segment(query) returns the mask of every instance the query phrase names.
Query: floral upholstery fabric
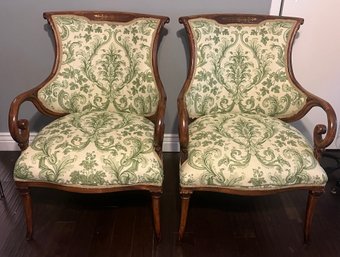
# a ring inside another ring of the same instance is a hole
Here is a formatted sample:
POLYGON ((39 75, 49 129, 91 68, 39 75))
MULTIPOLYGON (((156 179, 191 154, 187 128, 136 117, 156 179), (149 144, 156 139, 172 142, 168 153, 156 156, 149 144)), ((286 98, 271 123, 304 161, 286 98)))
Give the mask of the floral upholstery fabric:
POLYGON ((196 118, 208 114, 234 112, 263 114, 280 118, 290 116, 298 112, 304 105, 306 101, 306 95, 293 85, 289 78, 287 68, 287 42, 292 38, 292 28, 296 24, 296 20, 269 20, 256 24, 220 24, 212 20, 202 18, 190 19, 189 24, 194 36, 195 52, 195 68, 192 81, 186 94, 185 99, 190 118, 196 118))
POLYGON ((154 149, 153 142, 154 126, 152 122, 142 116, 126 113, 114 113, 106 111, 74 113, 67 115, 54 121, 41 130, 27 149, 23 151, 14 168, 14 176, 16 181, 44 181, 66 185, 92 187, 90 186, 106 187, 137 184, 154 185, 161 185, 163 178, 162 163, 154 149))
POLYGON ((120 112, 127 112, 148 116, 153 115, 156 111, 159 97, 159 93, 156 86, 152 64, 152 52, 155 34, 160 23, 158 19, 152 18, 139 18, 127 23, 91 21, 84 17, 73 15, 53 15, 52 18, 60 44, 61 56, 62 60, 55 76, 48 84, 39 90, 38 97, 46 108, 58 113, 71 113, 89 110, 104 110, 120 112))
POLYGON ((236 113, 226 113, 224 114, 213 114, 200 117, 189 125, 189 134, 190 140, 189 145, 188 160, 181 165, 180 172, 180 182, 183 187, 208 186, 227 187, 237 189, 253 190, 258 189, 273 189, 296 186, 307 185, 315 186, 325 185, 328 177, 313 155, 313 150, 302 134, 292 126, 276 118, 259 115, 236 113))

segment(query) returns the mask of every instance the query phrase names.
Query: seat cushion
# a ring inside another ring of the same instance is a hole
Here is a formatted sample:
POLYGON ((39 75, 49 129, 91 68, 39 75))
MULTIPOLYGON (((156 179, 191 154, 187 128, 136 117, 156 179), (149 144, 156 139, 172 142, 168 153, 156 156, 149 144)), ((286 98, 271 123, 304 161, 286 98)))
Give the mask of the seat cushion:
POLYGON ((27 149, 23 151, 16 163, 14 171, 15 181, 42 181, 72 186, 108 187, 115 186, 141 184, 152 185, 161 185, 163 177, 162 163, 154 149, 153 144, 154 124, 144 117, 126 113, 113 113, 106 111, 99 111, 95 112, 89 112, 69 114, 54 121, 41 130, 27 149))
POLYGON ((296 129, 290 125, 278 119, 266 116, 246 114, 227 113, 202 116, 189 125, 189 147, 188 160, 180 166, 180 182, 182 187, 195 187, 200 186, 223 187, 236 189, 253 190, 274 189, 298 186, 323 186, 327 181, 327 175, 313 155, 313 150, 303 135, 296 129))

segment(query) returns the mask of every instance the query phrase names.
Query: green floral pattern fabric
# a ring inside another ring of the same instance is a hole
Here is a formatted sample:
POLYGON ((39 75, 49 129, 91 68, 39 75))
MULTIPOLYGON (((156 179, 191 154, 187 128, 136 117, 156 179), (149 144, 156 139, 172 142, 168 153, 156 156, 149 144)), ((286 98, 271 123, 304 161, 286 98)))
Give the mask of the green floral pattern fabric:
POLYGON ((307 185, 315 186, 325 185, 327 181, 327 175, 313 155, 313 150, 302 134, 292 126, 274 117, 260 115, 236 113, 227 113, 223 114, 214 114, 202 116, 189 125, 190 140, 188 150, 188 160, 180 166, 180 182, 183 187, 208 186, 227 187, 237 189, 255 190, 260 189, 273 189, 296 186, 307 185))
POLYGON ((66 185, 92 187, 107 187, 138 184, 153 185, 161 185, 163 178, 162 163, 154 149, 153 142, 154 124, 145 117, 128 113, 114 113, 107 111, 90 111, 86 112, 69 114, 54 121, 41 130, 27 149, 23 151, 14 168, 14 176, 16 181, 43 181, 66 185))
POLYGON ((152 63, 152 50, 156 31, 160 23, 158 19, 152 18, 139 18, 132 21, 123 23, 115 22, 94 22, 80 16, 72 15, 53 15, 52 19, 56 27, 56 33, 59 38, 62 61, 54 78, 38 92, 38 97, 45 107, 57 113, 71 113, 89 110, 97 111, 102 110, 121 112, 128 112, 148 116, 153 115, 156 111, 159 98, 159 93, 155 81, 152 63))
POLYGON ((194 35, 195 53, 195 68, 192 81, 186 94, 185 99, 190 118, 196 118, 208 114, 234 112, 263 114, 280 118, 290 116, 298 112, 304 105, 306 101, 306 95, 297 88, 289 79, 286 62, 287 52, 287 42, 292 38, 292 29, 296 22, 295 20, 269 20, 256 24, 220 24, 212 20, 203 18, 189 19, 189 25, 194 35))

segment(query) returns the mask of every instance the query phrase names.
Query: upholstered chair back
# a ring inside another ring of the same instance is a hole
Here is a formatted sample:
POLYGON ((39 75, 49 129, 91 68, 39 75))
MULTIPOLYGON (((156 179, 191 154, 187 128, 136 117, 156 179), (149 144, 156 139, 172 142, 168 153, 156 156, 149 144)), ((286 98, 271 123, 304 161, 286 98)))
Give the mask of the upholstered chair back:
POLYGON ((156 113, 159 95, 154 75, 152 59, 154 52, 154 43, 160 21, 159 19, 142 17, 126 22, 92 21, 83 16, 68 14, 56 14, 51 16, 49 21, 54 28, 54 32, 57 39, 56 46, 61 53, 56 60, 59 64, 53 78, 43 87, 38 91, 38 96, 44 107, 56 113, 69 113, 104 110, 115 112, 127 112, 145 116, 150 116, 156 113))
POLYGON ((213 19, 203 18, 189 19, 185 25, 188 32, 193 34, 192 52, 193 60, 192 78, 185 95, 185 100, 188 112, 190 118, 196 118, 206 114, 235 112, 240 113, 261 114, 281 118, 289 117, 299 112, 305 104, 307 97, 294 83, 288 73, 290 66, 287 56, 291 54, 291 43, 302 20, 294 19, 271 19, 258 22, 256 17, 248 21, 251 24, 220 23, 213 19))

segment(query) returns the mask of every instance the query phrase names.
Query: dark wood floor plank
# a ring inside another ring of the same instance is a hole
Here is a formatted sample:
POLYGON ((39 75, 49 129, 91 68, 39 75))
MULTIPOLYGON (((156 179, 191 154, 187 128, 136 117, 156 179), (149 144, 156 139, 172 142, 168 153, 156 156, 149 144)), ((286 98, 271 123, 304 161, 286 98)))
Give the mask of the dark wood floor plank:
MULTIPOLYGON (((85 207, 75 225, 75 227, 68 243, 69 244, 67 254, 66 256, 72 257, 73 256, 81 256, 85 257, 90 256, 89 252, 95 231, 95 223, 94 221, 96 216, 96 210, 92 209, 88 209, 85 207)), ((55 256, 60 256, 59 254, 55 256)))
POLYGON ((136 210, 136 217, 134 229, 134 232, 132 236, 132 248, 131 257, 151 257, 153 254, 153 250, 154 246, 157 242, 154 232, 152 218, 151 203, 142 206, 136 210))
POLYGON ((113 232, 113 238, 111 246, 110 245, 111 251, 111 256, 124 257, 132 257, 132 252, 133 238, 134 228, 136 224, 136 210, 132 207, 121 207, 117 214, 116 223, 113 232))
POLYGON ((96 211, 98 212, 95 219, 96 226, 95 224, 95 233, 90 244, 89 256, 98 256, 107 257, 111 256, 110 247, 112 243, 113 239, 113 233, 116 220, 115 212, 107 209, 100 209, 96 211))

